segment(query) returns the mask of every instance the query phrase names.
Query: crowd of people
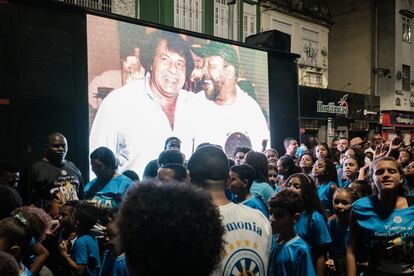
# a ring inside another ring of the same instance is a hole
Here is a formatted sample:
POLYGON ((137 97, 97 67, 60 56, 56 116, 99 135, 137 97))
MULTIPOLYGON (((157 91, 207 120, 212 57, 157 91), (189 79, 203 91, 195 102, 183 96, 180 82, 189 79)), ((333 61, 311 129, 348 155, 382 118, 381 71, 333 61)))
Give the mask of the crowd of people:
POLYGON ((164 149, 156 160, 148 160, 142 180, 138 177, 139 172, 118 170, 119 162, 113 152, 107 147, 97 147, 90 155, 90 164, 96 178, 85 184, 82 174, 75 164, 66 159, 69 144, 62 133, 52 133, 47 137, 44 156, 21 175, 18 167, 9 162, 1 162, 0 170, 0 275, 255 275, 414 275, 414 160, 411 148, 398 137, 390 141, 383 141, 378 133, 370 139, 357 137, 352 139, 341 137, 329 145, 316 141, 300 145, 296 138, 285 138, 284 143, 285 153, 281 156, 275 149, 267 149, 261 152, 245 147, 237 147, 231 156, 226 155, 220 146, 207 143, 199 145, 192 155, 187 157, 182 154, 180 138, 170 137, 165 141, 164 149))

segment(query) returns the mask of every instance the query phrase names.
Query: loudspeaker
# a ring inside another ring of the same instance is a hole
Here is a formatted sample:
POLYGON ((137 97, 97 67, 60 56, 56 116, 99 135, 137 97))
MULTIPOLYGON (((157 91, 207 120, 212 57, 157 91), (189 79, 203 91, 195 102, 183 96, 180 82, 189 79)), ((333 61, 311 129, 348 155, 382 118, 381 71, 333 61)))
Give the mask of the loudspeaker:
POLYGON ((272 31, 268 31, 253 35, 247 37, 245 43, 246 41, 246 44, 258 46, 286 52, 290 52, 291 46, 291 37, 290 35, 277 30, 270 30, 272 31))

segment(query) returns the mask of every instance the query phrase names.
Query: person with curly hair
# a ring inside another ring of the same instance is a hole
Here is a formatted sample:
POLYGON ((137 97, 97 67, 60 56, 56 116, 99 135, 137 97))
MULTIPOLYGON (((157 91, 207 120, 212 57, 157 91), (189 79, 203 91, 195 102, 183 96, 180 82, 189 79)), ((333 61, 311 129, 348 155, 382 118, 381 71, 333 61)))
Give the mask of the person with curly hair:
POLYGON ((1 251, 0 252, 0 275, 15 276, 19 276, 19 268, 18 264, 14 258, 13 257, 13 256, 5 252, 1 251))
POLYGON ((42 209, 34 207, 21 207, 16 209, 12 212, 11 216, 0 220, 0 251, 3 251, 13 255, 18 264, 20 275, 28 275, 37 274, 42 267, 50 253, 40 244, 45 239, 46 233, 49 229, 50 225, 50 218, 42 209), (23 263, 23 258, 30 250, 37 254, 30 266, 23 263))
MULTIPOLYGON (((227 276, 243 273, 257 275, 266 275, 266 273, 271 246, 271 227, 267 218, 259 211, 241 204, 234 204, 227 199, 225 192, 225 188, 229 183, 229 167, 228 160, 225 154, 219 147, 210 145, 199 148, 191 157, 188 163, 187 167, 190 173, 191 183, 208 191, 212 197, 213 203, 219 207, 220 214, 223 218, 223 224, 225 229, 225 233, 223 238, 226 244, 221 256, 221 262, 218 268, 212 275, 222 275, 227 276)), ((267 171, 267 161, 264 155, 266 167, 267 171)), ((195 275, 200 273, 192 273, 195 275)))
POLYGON ((200 189, 185 183, 178 183, 168 182, 160 183, 153 179, 134 186, 129 190, 122 204, 117 222, 120 238, 120 247, 125 252, 128 270, 131 275, 149 275, 153 276, 177 274, 184 275, 210 275, 220 261, 220 255, 224 246, 222 237, 225 232, 221 223, 219 210, 214 206, 208 193, 200 189))
POLYGON ((235 165, 239 165, 243 163, 245 158, 245 156, 248 152, 252 150, 251 148, 247 147, 242 147, 238 146, 240 147, 236 147, 234 151, 234 157, 235 165))
POLYGON ((329 146, 325 143, 320 143, 314 148, 313 152, 313 156, 316 160, 322 158, 330 158, 330 151, 329 146))

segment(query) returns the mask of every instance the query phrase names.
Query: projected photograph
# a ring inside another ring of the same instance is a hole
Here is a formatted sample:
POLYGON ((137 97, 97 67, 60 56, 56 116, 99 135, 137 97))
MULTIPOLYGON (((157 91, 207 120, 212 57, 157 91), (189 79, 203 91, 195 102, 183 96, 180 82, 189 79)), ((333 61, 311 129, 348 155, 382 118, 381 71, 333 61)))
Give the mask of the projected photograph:
POLYGON ((181 150, 188 160, 199 144, 206 143, 221 145, 229 157, 233 157, 234 149, 238 146, 247 146, 259 151, 270 144, 269 138, 268 69, 267 53, 263 51, 143 26, 95 16, 87 15, 88 90, 90 141, 90 152, 101 146, 106 146, 112 150, 120 162, 120 171, 132 169, 141 176, 148 162, 157 158, 164 149, 165 140, 173 135, 181 140, 181 150))

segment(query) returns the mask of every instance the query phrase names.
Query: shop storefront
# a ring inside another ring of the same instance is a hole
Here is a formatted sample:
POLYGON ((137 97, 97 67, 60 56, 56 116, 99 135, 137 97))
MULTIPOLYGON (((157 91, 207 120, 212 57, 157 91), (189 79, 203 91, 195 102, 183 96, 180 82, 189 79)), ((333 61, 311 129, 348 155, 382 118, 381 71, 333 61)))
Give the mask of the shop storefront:
POLYGON ((323 89, 299 86, 299 106, 301 134, 302 141, 308 137, 313 136, 317 137, 320 141, 329 143, 334 139, 342 136, 352 138, 358 136, 364 137, 379 130, 380 116, 380 98, 376 96, 352 93, 327 89, 323 89))
POLYGON ((383 140, 391 140, 398 135, 403 138, 406 145, 410 144, 413 139, 414 141, 414 113, 405 112, 397 111, 386 111, 382 113, 382 134, 383 140))

